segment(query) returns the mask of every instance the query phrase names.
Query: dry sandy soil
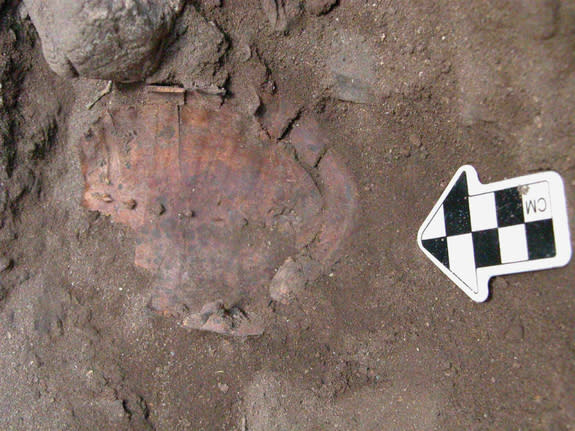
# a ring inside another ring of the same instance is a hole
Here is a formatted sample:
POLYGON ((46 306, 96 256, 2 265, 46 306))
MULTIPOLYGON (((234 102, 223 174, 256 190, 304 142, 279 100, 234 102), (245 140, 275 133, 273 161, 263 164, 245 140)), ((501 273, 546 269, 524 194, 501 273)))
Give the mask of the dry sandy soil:
POLYGON ((259 1, 200 0, 189 3, 163 64, 150 82, 195 86, 222 85, 228 90, 226 101, 249 113, 258 105, 257 92, 270 85, 305 112, 316 113, 351 170, 360 189, 360 213, 355 232, 341 259, 291 306, 274 305, 265 335, 244 339, 184 330, 170 319, 154 315, 145 307, 153 275, 133 264, 134 232, 82 207, 83 181, 78 160, 78 139, 108 105, 134 100, 141 85, 118 85, 90 110, 85 108, 107 84, 103 81, 63 80, 47 69, 33 25, 15 1, 0 2, 0 75, 1 88, 0 266, 0 430, 541 430, 558 431, 575 430, 575 266, 494 279, 490 301, 476 305, 456 287, 418 250, 415 233, 457 168, 472 163, 485 183, 548 169, 560 172, 565 182, 571 227, 575 205, 575 3, 561 0, 484 1, 343 0, 321 15, 310 2, 286 1, 285 15, 276 21, 259 1))

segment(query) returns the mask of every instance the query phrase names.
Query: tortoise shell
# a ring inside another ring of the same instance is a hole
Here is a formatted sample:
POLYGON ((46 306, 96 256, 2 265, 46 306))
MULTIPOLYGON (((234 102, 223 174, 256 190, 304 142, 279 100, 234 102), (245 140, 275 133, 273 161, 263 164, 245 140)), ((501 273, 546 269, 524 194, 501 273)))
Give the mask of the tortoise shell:
POLYGON ((261 334, 263 325, 254 312, 246 312, 274 299, 285 302, 334 262, 341 245, 352 229, 357 197, 356 187, 346 167, 329 147, 316 121, 309 119, 293 127, 288 140, 278 141, 269 135, 254 117, 241 114, 226 105, 216 106, 193 94, 185 105, 166 103, 117 107, 108 110, 93 124, 81 143, 81 163, 85 181, 84 206, 111 216, 114 221, 128 225, 138 233, 134 263, 155 273, 154 293, 149 306, 158 312, 182 317, 184 326, 237 335, 261 334))

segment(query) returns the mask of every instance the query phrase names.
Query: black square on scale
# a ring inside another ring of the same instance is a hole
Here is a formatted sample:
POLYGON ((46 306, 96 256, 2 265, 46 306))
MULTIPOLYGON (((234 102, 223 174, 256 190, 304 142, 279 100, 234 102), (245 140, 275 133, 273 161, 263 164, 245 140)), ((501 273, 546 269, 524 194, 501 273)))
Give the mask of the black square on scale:
POLYGON ((446 237, 441 237, 432 239, 422 240, 423 247, 427 250, 440 262, 446 267, 449 268, 449 263, 447 243, 446 237))
POLYGON ((477 268, 497 265, 501 263, 498 229, 490 229, 486 230, 472 232, 475 262, 477 268))
POLYGON ((519 224, 524 222, 523 205, 522 197, 517 187, 516 187, 495 191, 495 196, 497 216, 498 226, 503 227, 519 224))
POLYGON ((556 253, 553 225, 552 219, 548 219, 525 223, 527 242, 528 254, 529 260, 554 257, 556 253))
POLYGON ((467 176, 465 172, 463 172, 445 199, 443 203, 445 223, 446 232, 447 236, 457 235, 471 232, 471 224, 469 206, 468 191, 467 176))

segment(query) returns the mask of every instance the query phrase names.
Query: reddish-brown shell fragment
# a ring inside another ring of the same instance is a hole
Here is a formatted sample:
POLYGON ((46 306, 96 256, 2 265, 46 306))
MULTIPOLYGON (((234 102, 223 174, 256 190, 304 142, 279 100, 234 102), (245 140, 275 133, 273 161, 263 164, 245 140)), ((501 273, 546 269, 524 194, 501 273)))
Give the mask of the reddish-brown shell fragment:
MULTIPOLYGON (((208 321, 204 310, 225 309, 217 300, 228 306, 263 302, 274 273, 288 258, 303 255, 316 267, 333 260, 333 253, 350 229, 356 201, 355 187, 343 165, 327 154, 319 164, 319 175, 328 170, 323 195, 312 177, 282 144, 272 143, 253 118, 240 115, 228 108, 210 108, 197 97, 186 105, 163 104, 138 106, 124 106, 109 110, 93 125, 81 144, 81 160, 85 181, 84 206, 110 215, 114 221, 128 225, 139 233, 134 263, 157 273, 155 293, 151 306, 160 312, 179 315, 184 309, 199 312, 191 321, 208 321), (336 193, 349 192, 347 197, 331 196, 331 180, 344 183, 335 186, 336 193), (351 192, 344 190, 349 182, 351 192)), ((247 335, 259 332, 253 328, 235 332, 229 328, 218 330, 214 323, 221 320, 210 318, 204 329, 247 335)))

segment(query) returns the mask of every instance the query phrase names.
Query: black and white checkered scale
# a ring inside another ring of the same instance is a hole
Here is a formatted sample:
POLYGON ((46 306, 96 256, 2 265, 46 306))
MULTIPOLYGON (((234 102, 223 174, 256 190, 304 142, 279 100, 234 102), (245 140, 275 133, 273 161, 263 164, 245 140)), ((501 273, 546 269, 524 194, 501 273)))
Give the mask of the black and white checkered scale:
POLYGON ((537 202, 524 202, 520 188, 514 187, 492 192, 469 196, 467 174, 463 172, 424 230, 422 241, 423 247, 427 250, 440 262, 454 273, 459 274, 490 266, 553 257, 556 253, 553 223, 550 209, 537 207, 537 202))

